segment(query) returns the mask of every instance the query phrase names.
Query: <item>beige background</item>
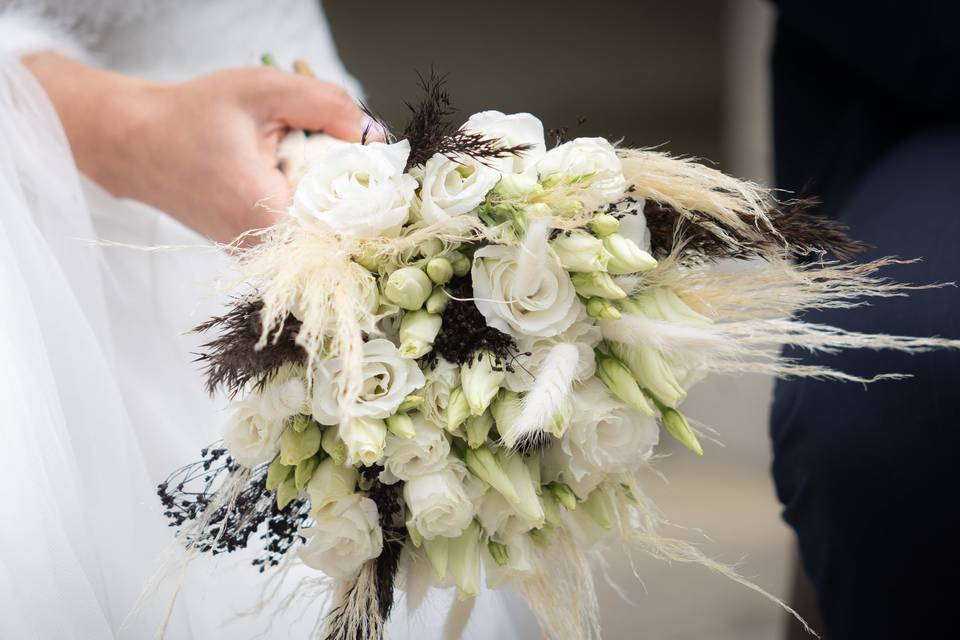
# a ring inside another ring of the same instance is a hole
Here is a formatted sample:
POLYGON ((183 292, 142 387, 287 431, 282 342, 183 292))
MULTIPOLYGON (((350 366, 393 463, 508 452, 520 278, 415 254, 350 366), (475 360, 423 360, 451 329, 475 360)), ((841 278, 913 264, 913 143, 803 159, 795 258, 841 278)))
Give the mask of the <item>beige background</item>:
MULTIPOLYGON (((549 127, 569 126, 572 135, 623 136, 631 145, 663 145, 672 152, 710 158, 728 173, 763 181, 770 180, 767 93, 767 59, 773 10, 760 0, 657 0, 626 2, 463 2, 430 0, 392 3, 328 2, 324 3, 344 62, 364 85, 371 106, 393 123, 402 124, 406 115, 402 100, 417 100, 415 71, 435 67, 449 74, 449 90, 464 115, 483 109, 534 112, 549 127)), ((759 377, 710 379, 695 387, 684 407, 690 415, 714 427, 721 444, 709 443, 701 460, 667 442, 658 466, 670 483, 649 475, 646 486, 671 522, 701 530, 675 533, 703 541, 703 547, 715 558, 738 565, 742 573, 776 595, 787 595, 792 552, 790 533, 782 523, 769 475, 769 448, 766 421, 772 382, 759 377)), ((670 565, 646 558, 637 565, 646 588, 633 576, 622 558, 610 557, 611 576, 633 600, 628 604, 600 580, 605 638, 756 640, 782 637, 783 612, 759 596, 698 567, 670 565)))

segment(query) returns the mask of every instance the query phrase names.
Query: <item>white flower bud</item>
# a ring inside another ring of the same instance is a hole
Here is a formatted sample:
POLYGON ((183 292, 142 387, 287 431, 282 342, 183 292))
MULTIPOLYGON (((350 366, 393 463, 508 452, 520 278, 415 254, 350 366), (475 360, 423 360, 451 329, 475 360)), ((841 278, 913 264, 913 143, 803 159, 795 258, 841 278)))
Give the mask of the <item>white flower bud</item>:
POLYGON ((322 449, 334 460, 336 464, 341 465, 345 463, 347 456, 347 447, 339 435, 339 429, 336 427, 329 427, 323 430, 321 445, 322 449))
POLYGON ((340 435, 346 445, 349 459, 352 464, 361 464, 365 466, 370 466, 382 460, 387 433, 386 426, 383 420, 365 417, 347 419, 340 427, 340 435))
POLYGON ((415 267, 404 267, 395 271, 390 275, 384 288, 384 294, 390 301, 404 309, 410 311, 420 309, 432 292, 433 285, 430 279, 424 271, 415 267))
POLYGON ((626 298, 626 293, 613 280, 610 275, 604 272, 591 272, 587 273, 576 273, 572 274, 571 279, 576 290, 579 295, 586 298, 597 297, 616 300, 626 298))
POLYGON ((492 192, 505 199, 525 201, 543 193, 543 188, 535 178, 531 176, 520 174, 504 174, 492 192))
POLYGON ((464 390, 459 386, 450 392, 448 398, 448 403, 446 408, 447 420, 446 429, 452 433, 470 416, 470 410, 464 390))
POLYGON ((434 537, 436 538, 422 540, 424 549, 437 577, 441 581, 445 581, 449 562, 449 538, 443 537, 434 537))
POLYGON ((607 266, 608 272, 615 275, 648 271, 657 267, 657 261, 648 253, 639 248, 633 241, 619 234, 615 233, 604 237, 602 243, 611 257, 607 266))
POLYGON ((497 457, 506 474, 517 493, 519 500, 513 507, 536 527, 542 526, 544 521, 544 514, 542 506, 537 494, 537 487, 534 483, 529 470, 522 455, 514 452, 505 452, 501 451, 497 457))
POLYGON ((494 420, 490 412, 488 410, 479 416, 473 416, 468 419, 465 426, 465 431, 468 447, 475 449, 484 444, 493 425, 494 420))
POLYGON ((394 435, 400 438, 407 439, 413 438, 416 434, 416 432, 413 421, 407 414, 399 413, 386 419, 387 430, 394 435))
POLYGON ((442 325, 442 319, 440 315, 430 313, 422 309, 406 313, 401 321, 399 329, 399 338, 401 343, 399 349, 400 353, 404 358, 415 359, 422 357, 432 350, 434 341, 442 325))
POLYGON ((470 472, 485 482, 506 498, 511 505, 518 505, 522 499, 495 455, 486 446, 475 449, 467 448, 464 454, 464 460, 470 472))
POLYGON ((610 256, 604 247, 604 241, 582 230, 575 230, 559 236, 550 242, 550 245, 559 259, 564 269, 571 272, 590 272, 606 270, 610 256))
MULTIPOLYGON (((511 430, 512 426, 519 416, 522 411, 522 404, 519 395, 515 392, 504 389, 499 392, 497 398, 491 405, 491 412, 499 434, 503 439, 511 430)), ((508 447, 516 443, 507 442, 508 447)))
POLYGON ((597 363, 597 375, 610 390, 615 395, 626 404, 650 416, 654 415, 654 411, 636 380, 626 366, 615 357, 604 354, 598 351, 596 355, 597 363))
POLYGON ((661 420, 664 426, 669 433, 685 446, 699 456, 703 456, 703 450, 693 430, 684 415, 675 409, 657 403, 658 408, 661 412, 661 420))
POLYGON ((468 598, 478 596, 480 591, 480 526, 473 520, 460 536, 453 538, 449 541, 449 570, 457 587, 458 598, 462 600, 468 598))
POLYGON ((430 259, 427 263, 425 269, 428 276, 433 282, 439 285, 446 284, 453 276, 453 270, 452 263, 445 257, 438 256, 430 259))
POLYGON ((666 406, 675 407, 686 398, 686 392, 680 384, 670 367, 658 350, 643 344, 630 345, 610 341, 608 345, 612 354, 623 362, 640 385, 666 406))
POLYGON ((505 378, 505 372, 503 367, 496 368, 495 356, 488 352, 481 352, 474 355, 469 362, 461 367, 461 384, 469 406, 471 415, 479 416, 486 410, 497 393, 505 378))
POLYGON ((322 461, 307 484, 306 489, 311 505, 311 511, 322 509, 328 505, 342 498, 353 494, 356 488, 358 473, 352 465, 339 464, 332 458, 328 457, 322 461))
POLYGON ((424 307, 428 313, 435 314, 442 314, 445 310, 449 302, 450 298, 443 287, 436 287, 433 291, 431 295, 427 300, 424 307))
POLYGON ((619 309, 606 299, 598 297, 591 297, 585 305, 588 316, 599 319, 613 320, 620 319, 622 315, 619 309))

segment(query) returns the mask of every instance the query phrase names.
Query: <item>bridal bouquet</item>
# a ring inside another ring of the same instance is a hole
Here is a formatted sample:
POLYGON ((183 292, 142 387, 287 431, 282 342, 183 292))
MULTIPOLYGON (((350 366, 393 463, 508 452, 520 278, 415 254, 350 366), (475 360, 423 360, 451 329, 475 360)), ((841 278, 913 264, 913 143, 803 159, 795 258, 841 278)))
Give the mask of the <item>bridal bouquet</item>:
POLYGON ((212 336, 202 355, 210 393, 223 388, 235 401, 222 441, 160 485, 159 494, 183 544, 193 552, 221 553, 256 546, 258 569, 281 571, 300 563, 312 568, 333 599, 317 628, 324 639, 381 638, 398 588, 414 609, 431 586, 452 586, 467 604, 482 589, 512 585, 524 596, 550 638, 598 637, 600 627, 590 565, 590 552, 609 544, 677 561, 696 561, 740 579, 687 543, 661 535, 658 516, 636 476, 649 463, 663 431, 700 456, 698 431, 681 409, 691 383, 708 373, 758 372, 866 382, 863 378, 783 358, 783 344, 813 349, 888 348, 915 351, 941 346, 947 341, 856 333, 791 319, 805 309, 857 306, 864 297, 902 295, 911 288, 876 275, 892 258, 860 264, 846 262, 859 248, 836 222, 810 214, 807 201, 778 202, 768 191, 699 164, 651 150, 624 148, 602 138, 576 138, 548 148, 540 120, 529 114, 477 113, 457 127, 441 83, 431 80, 403 131, 382 142, 344 143, 322 135, 291 134, 282 146, 283 168, 296 189, 288 214, 237 255, 244 288, 226 313, 198 327, 212 336), (762 259, 762 268, 718 272, 713 266, 722 259, 762 259))

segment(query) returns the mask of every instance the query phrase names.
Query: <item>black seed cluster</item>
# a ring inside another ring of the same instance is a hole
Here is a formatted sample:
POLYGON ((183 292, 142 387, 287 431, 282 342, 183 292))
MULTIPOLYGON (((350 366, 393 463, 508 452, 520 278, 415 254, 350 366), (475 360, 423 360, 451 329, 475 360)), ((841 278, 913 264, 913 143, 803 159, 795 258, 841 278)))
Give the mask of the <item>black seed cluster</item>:
POLYGON ((434 349, 426 356, 428 364, 432 364, 438 356, 454 364, 466 364, 478 350, 485 350, 490 352, 511 371, 511 363, 517 354, 516 343, 512 337, 488 325, 472 300, 473 296, 472 282, 469 275, 452 279, 447 288, 452 297, 443 313, 442 327, 434 342, 434 349))
POLYGON ((231 459, 224 446, 214 445, 201 450, 201 460, 190 464, 176 471, 158 486, 158 493, 171 527, 182 528, 189 522, 209 516, 207 524, 203 531, 186 540, 186 544, 199 551, 212 554, 227 553, 246 548, 251 537, 259 530, 265 529, 259 538, 265 542, 263 553, 252 562, 262 572, 267 566, 275 566, 286 552, 300 539, 297 532, 308 517, 309 503, 302 499, 295 499, 281 511, 277 509, 274 491, 266 491, 267 464, 253 470, 231 506, 221 505, 210 514, 204 514, 211 505, 224 476, 239 470, 239 465, 231 459))

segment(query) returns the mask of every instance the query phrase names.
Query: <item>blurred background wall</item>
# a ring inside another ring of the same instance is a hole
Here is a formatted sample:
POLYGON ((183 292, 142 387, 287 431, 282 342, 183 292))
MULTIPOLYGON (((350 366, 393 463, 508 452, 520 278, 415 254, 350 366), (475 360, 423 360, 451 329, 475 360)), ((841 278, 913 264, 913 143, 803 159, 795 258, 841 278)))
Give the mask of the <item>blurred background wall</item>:
MULTIPOLYGON (((416 71, 438 70, 449 74, 449 91, 464 117, 478 110, 529 111, 541 117, 546 127, 568 127, 570 136, 603 135, 641 146, 661 145, 673 153, 708 158, 724 171, 764 182, 770 182, 767 60, 774 10, 761 0, 674 0, 514 2, 456 2, 444 0, 372 3, 326 1, 324 5, 344 63, 363 83, 369 104, 392 124, 402 125, 407 113, 402 100, 417 100, 416 71)), ((781 522, 769 474, 769 447, 766 421, 772 382, 757 376, 706 380, 694 388, 685 407, 690 415, 717 431, 700 460, 666 440, 658 466, 670 483, 648 474, 647 487, 668 520, 691 529, 672 532, 698 541, 715 558, 738 565, 740 572, 776 595, 787 596, 793 549, 789 532, 781 522)), ((636 565, 642 583, 632 575, 628 563, 614 553, 609 559, 610 576, 630 599, 627 603, 600 579, 605 637, 609 640, 644 638, 663 640, 766 640, 783 637, 783 612, 759 596, 697 566, 672 566, 642 557, 636 565)))

